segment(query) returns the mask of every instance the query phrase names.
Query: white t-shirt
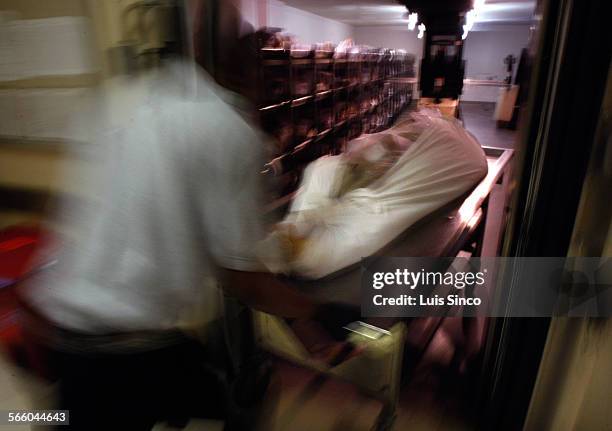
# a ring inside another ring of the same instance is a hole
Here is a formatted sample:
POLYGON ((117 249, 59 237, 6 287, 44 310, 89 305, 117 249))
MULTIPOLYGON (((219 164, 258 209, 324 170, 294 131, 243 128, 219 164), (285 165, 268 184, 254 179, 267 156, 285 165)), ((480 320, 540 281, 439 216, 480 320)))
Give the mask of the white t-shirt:
POLYGON ((80 120, 80 129, 84 126, 106 158, 98 184, 100 192, 97 206, 70 218, 85 232, 65 252, 54 267, 28 292, 29 300, 41 312, 61 327, 96 334, 149 330, 167 330, 190 325, 214 312, 219 296, 213 277, 214 263, 227 268, 246 271, 261 269, 254 255, 254 248, 262 236, 261 212, 262 186, 259 173, 263 164, 264 138, 231 101, 239 101, 238 97, 221 89, 205 74, 182 62, 120 86, 121 103, 113 105, 106 101, 105 108, 80 120))

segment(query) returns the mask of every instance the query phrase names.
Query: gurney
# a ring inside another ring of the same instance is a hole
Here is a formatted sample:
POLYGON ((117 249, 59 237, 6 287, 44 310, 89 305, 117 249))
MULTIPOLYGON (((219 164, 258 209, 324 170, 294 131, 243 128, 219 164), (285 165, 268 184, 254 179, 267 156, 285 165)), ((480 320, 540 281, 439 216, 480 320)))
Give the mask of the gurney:
MULTIPOLYGON (((508 183, 509 163, 513 155, 513 151, 494 148, 484 148, 488 166, 488 174, 473 190, 455 199, 416 222, 371 256, 398 257, 406 256, 419 257, 453 257, 468 247, 473 256, 481 256, 483 243, 496 244, 488 247, 496 249, 501 239, 503 223, 486 223, 486 219, 503 219, 508 183)), ((372 319, 365 322, 384 335, 375 339, 352 333, 349 338, 350 342, 361 347, 360 354, 331 364, 313 358, 300 340, 285 321, 265 313, 255 312, 256 341, 265 349, 287 360, 311 368, 323 374, 337 377, 354 383, 366 393, 383 401, 383 408, 377 421, 376 429, 387 429, 392 424, 399 396, 407 322, 399 318, 372 319)), ((309 280, 292 277, 289 281, 306 295, 318 301, 342 303, 359 309, 361 302, 361 266, 357 263, 317 280, 309 280)), ((431 327, 432 335, 437 327, 431 327)))
POLYGON ((267 241, 280 243, 267 249, 283 252, 277 260, 262 253, 262 260, 272 272, 292 274, 302 278, 319 279, 357 263, 362 257, 369 257, 391 242, 406 229, 421 219, 468 192, 486 175, 488 168, 485 154, 477 141, 458 121, 440 116, 438 112, 424 111, 411 114, 409 118, 382 132, 366 135, 349 142, 347 149, 342 155, 323 157, 306 166, 300 188, 288 213, 267 241))

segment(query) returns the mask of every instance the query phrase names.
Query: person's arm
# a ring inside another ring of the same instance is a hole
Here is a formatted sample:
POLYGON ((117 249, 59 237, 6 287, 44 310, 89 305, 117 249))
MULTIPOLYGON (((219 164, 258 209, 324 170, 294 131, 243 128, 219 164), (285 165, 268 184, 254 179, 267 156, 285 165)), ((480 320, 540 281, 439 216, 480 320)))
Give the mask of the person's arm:
POLYGON ((208 254, 217 266, 220 284, 226 293, 242 301, 245 305, 266 312, 286 317, 311 317, 318 305, 297 290, 282 281, 266 270, 257 257, 257 251, 266 231, 262 208, 265 201, 265 188, 264 179, 260 172, 264 164, 263 152, 265 147, 262 135, 230 113, 221 113, 224 107, 220 106, 219 112, 209 112, 210 117, 219 115, 215 122, 215 134, 209 133, 201 138, 208 144, 200 159, 201 163, 195 166, 193 178, 200 178, 194 189, 199 191, 195 197, 199 202, 199 209, 202 219, 208 254))
POLYGON ((228 294, 238 299, 248 306, 257 310, 283 317, 316 321, 323 328, 332 336, 339 340, 343 340, 347 334, 344 326, 361 318, 359 308, 339 303, 322 303, 315 301, 278 279, 274 275, 269 273, 236 271, 232 270, 223 270, 223 276, 224 280, 223 287, 228 294))
POLYGON ((238 299, 246 305, 257 310, 287 318, 312 318, 321 306, 316 302, 277 278, 273 274, 261 272, 250 272, 222 269, 221 274, 222 287, 226 293, 238 299))

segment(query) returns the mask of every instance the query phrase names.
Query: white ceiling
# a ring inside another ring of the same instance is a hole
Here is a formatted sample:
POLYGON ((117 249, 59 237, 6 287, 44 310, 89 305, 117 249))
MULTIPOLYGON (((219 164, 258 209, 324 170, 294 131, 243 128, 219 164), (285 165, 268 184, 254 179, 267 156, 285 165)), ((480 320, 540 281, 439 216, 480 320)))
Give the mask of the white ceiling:
MULTIPOLYGON (((284 4, 300 9, 305 10, 324 17, 340 21, 355 26, 378 25, 404 25, 408 22, 405 16, 406 8, 393 0, 283 0, 284 4)), ((485 5, 476 22, 483 23, 517 24, 530 23, 535 5, 535 0, 486 0, 485 5)))

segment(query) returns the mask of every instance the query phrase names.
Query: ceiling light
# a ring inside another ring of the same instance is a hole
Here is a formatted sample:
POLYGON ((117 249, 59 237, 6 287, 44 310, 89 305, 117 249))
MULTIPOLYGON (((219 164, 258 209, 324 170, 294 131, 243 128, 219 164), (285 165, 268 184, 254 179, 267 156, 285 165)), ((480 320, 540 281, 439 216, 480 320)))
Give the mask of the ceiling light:
POLYGON ((474 0, 473 9, 469 10, 466 15, 465 19, 465 23, 463 26, 463 30, 462 39, 466 39, 469 32, 472 28, 477 19, 478 13, 484 8, 485 4, 485 0, 474 0))
POLYGON ((426 31, 426 27, 422 22, 418 27, 419 32, 417 36, 418 40, 419 39, 423 38, 424 32, 426 31))
POLYGON ((412 31, 413 30, 414 30, 418 21, 418 14, 414 12, 412 13, 410 13, 408 17, 408 29, 412 31))

